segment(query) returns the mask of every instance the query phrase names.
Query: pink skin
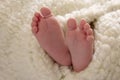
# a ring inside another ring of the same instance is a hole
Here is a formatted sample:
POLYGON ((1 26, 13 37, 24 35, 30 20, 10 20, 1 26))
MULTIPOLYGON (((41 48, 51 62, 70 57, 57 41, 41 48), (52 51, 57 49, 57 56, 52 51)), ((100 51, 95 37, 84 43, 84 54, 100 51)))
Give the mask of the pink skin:
POLYGON ((63 31, 61 30, 59 22, 54 17, 49 9, 45 7, 41 8, 41 16, 40 13, 35 13, 33 17, 31 27, 32 25, 32 31, 35 36, 37 39, 42 48, 46 51, 47 51, 48 55, 50 56, 58 63, 65 66, 73 64, 74 71, 80 71, 86 68, 90 62, 92 58, 93 52, 93 44, 94 38, 92 29, 91 29, 89 24, 83 19, 81 21, 79 26, 77 26, 75 19, 69 19, 67 23, 68 27, 68 29, 66 33, 66 41, 64 38, 63 31), (68 45, 65 45, 65 41, 66 43, 68 45), (70 54, 69 52, 70 50, 70 54))
POLYGON ((48 8, 44 7, 42 9, 41 7, 41 11, 40 9, 42 15, 39 14, 41 13, 35 13, 33 18, 32 21, 32 25, 31 23, 32 29, 32 31, 35 36, 37 39, 42 48, 47 52, 49 56, 50 56, 58 63, 65 66, 70 65, 71 65, 71 57, 68 49, 66 45, 65 46, 63 31, 61 30, 59 22, 58 22, 52 14, 50 10, 48 8))
POLYGON ((68 29, 66 33, 66 42, 70 51, 72 60, 72 62, 74 70, 78 72, 86 68, 90 62, 92 58, 93 52, 93 44, 94 38, 92 29, 91 29, 89 24, 83 19, 81 20, 80 25, 77 25, 75 19, 71 18, 72 19, 69 19, 67 23, 68 29))

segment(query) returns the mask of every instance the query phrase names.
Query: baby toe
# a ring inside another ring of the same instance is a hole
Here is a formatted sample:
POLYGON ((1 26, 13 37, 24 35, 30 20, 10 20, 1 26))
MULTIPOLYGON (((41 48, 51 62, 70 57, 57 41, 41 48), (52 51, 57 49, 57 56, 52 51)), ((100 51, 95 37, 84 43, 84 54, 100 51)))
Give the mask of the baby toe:
POLYGON ((36 35, 36 34, 38 30, 36 26, 33 26, 32 29, 33 34, 36 35))
POLYGON ((88 41, 92 44, 93 44, 94 38, 94 36, 90 35, 88 36, 87 37, 87 41, 88 41))

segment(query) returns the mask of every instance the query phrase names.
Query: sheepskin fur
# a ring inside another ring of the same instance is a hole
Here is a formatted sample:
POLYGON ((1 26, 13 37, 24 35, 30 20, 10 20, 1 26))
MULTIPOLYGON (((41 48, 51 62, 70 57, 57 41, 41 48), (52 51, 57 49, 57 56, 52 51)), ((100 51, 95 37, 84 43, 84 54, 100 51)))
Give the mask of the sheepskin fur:
POLYGON ((120 0, 67 0, 0 0, 0 80, 120 80, 120 0), (43 6, 48 6, 52 11, 61 24, 61 26, 65 32, 66 30, 66 22, 69 18, 73 17, 77 19, 78 23, 81 19, 81 18, 85 18, 91 25, 91 26, 94 30, 95 40, 95 46, 94 48, 95 50, 92 62, 90 64, 86 69, 78 73, 74 72, 71 67, 63 66, 61 66, 55 63, 54 62, 40 46, 31 31, 31 18, 32 18, 35 11, 39 11, 39 9, 43 6))

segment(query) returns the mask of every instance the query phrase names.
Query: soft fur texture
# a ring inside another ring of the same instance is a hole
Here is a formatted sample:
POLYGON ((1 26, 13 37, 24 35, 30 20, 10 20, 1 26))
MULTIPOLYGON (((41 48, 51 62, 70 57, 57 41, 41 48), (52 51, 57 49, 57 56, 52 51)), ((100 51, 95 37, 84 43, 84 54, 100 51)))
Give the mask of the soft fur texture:
POLYGON ((35 0, 1 0, 0 3, 0 57, 0 80, 120 80, 120 0, 68 0, 35 0), (31 19, 33 16, 34 12, 39 10, 42 6, 46 6, 50 7, 53 12, 56 16, 56 18, 60 21, 62 28, 66 31, 66 24, 67 19, 71 17, 75 17, 78 22, 81 18, 85 18, 91 25, 94 30, 95 38, 95 50, 92 62, 90 64, 86 69, 81 72, 77 73, 72 71, 71 67, 61 66, 53 62, 52 60, 44 51, 39 45, 37 41, 33 35, 31 31, 31 19))

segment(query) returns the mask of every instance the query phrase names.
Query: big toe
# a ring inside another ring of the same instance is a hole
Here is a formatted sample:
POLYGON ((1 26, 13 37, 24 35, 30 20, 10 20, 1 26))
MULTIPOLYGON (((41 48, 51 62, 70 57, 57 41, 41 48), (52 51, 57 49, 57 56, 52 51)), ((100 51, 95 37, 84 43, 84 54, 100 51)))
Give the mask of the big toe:
POLYGON ((50 9, 46 7, 42 7, 40 11, 42 12, 40 13, 44 16, 42 17, 47 17, 52 16, 50 9))
POLYGON ((74 18, 70 18, 67 22, 68 30, 73 30, 77 28, 77 24, 74 18))

